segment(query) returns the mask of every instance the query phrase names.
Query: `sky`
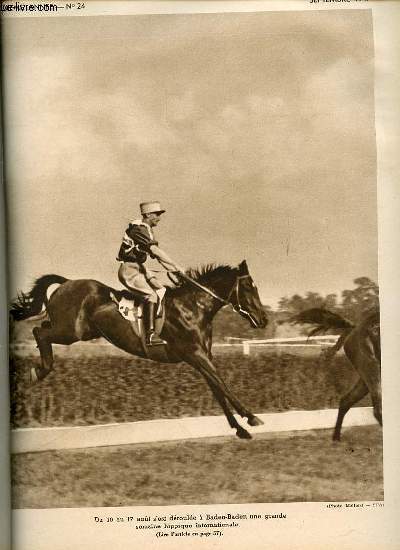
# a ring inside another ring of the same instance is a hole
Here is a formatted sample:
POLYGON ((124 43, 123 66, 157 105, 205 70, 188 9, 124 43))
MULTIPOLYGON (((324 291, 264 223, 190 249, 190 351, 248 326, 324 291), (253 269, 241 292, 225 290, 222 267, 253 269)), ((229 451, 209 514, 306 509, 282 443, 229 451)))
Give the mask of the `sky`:
POLYGON ((196 266, 210 262, 236 264, 245 258, 265 304, 275 307, 280 297, 312 291, 328 294, 352 288, 355 277, 367 276, 377 281, 376 150, 374 120, 374 57, 371 15, 367 10, 326 12, 280 12, 229 14, 156 15, 7 20, 3 25, 6 169, 10 258, 10 293, 27 289, 35 278, 46 273, 58 273, 70 278, 95 278, 120 289, 115 258, 128 221, 137 218, 139 202, 158 199, 166 210, 156 234, 161 246, 181 265, 196 266))

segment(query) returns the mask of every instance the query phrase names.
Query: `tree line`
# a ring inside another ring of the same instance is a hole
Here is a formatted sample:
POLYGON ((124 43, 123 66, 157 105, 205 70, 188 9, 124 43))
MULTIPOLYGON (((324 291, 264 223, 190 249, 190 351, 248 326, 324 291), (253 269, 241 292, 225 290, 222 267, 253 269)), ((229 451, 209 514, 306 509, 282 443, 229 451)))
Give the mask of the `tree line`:
MULTIPOLYGON (((254 331, 246 321, 229 308, 222 309, 216 317, 213 328, 214 341, 223 341, 226 337, 247 338, 274 338, 277 325, 289 319, 302 311, 312 308, 323 308, 339 314, 352 322, 357 322, 362 316, 364 312, 379 305, 379 292, 378 285, 368 277, 360 277, 353 280, 355 288, 343 290, 340 295, 331 293, 325 296, 313 291, 306 292, 305 295, 296 294, 290 297, 282 297, 278 303, 278 307, 274 310, 268 305, 264 306, 269 318, 269 325, 264 329, 254 331)), ((307 328, 299 329, 299 333, 307 333, 307 328)))
POLYGON ((330 294, 323 296, 315 292, 308 292, 303 296, 296 294, 291 297, 285 297, 281 298, 278 304, 278 313, 291 315, 295 315, 302 311, 311 308, 323 308, 337 313, 354 322, 358 321, 366 311, 379 306, 379 289, 377 284, 368 277, 360 277, 353 280, 355 288, 343 290, 340 297, 336 294, 330 294))

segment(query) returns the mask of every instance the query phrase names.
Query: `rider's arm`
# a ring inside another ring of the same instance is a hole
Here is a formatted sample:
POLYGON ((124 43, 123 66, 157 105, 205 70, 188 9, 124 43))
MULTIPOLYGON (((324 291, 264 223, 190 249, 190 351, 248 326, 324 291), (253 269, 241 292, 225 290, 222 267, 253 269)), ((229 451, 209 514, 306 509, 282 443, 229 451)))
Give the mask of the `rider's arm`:
POLYGON ((152 245, 158 245, 158 242, 153 239, 150 235, 147 228, 143 225, 135 224, 131 224, 127 230, 127 234, 141 250, 146 251, 144 252, 149 252, 152 245))
POLYGON ((163 250, 156 245, 151 245, 149 248, 152 256, 156 258, 165 269, 173 271, 177 271, 184 272, 184 268, 175 263, 163 250))

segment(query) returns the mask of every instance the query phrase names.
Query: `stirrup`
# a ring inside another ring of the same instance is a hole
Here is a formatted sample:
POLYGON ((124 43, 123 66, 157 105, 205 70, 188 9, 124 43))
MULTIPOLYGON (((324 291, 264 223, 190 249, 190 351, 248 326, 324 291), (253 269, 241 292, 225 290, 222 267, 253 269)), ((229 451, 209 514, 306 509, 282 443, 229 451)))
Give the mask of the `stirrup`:
POLYGON ((164 345, 168 343, 165 340, 161 339, 160 336, 156 333, 152 331, 146 337, 146 344, 147 346, 164 345))

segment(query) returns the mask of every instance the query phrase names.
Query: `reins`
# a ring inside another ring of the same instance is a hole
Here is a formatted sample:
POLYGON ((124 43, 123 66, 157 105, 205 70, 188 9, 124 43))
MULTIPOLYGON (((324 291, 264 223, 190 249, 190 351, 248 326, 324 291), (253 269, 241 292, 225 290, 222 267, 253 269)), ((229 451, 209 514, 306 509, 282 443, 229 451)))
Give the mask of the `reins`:
POLYGON ((227 299, 222 298, 208 288, 202 285, 185 274, 181 273, 179 275, 183 278, 211 296, 221 302, 225 305, 231 304, 233 308, 236 312, 241 313, 248 315, 247 311, 243 309, 240 303, 239 292, 239 280, 242 279, 249 278, 250 276, 249 274, 245 275, 237 276, 235 284, 232 288, 227 298, 227 299), (230 301, 230 299, 234 291, 236 291, 236 296, 237 306, 233 305, 230 301))
MULTIPOLYGON (((184 279, 213 297, 226 305, 230 304, 229 300, 226 300, 220 297, 208 288, 202 285, 185 274, 181 273, 179 273, 179 277, 180 276, 184 279)), ((231 294, 232 293, 227 297, 229 298, 231 294)))

